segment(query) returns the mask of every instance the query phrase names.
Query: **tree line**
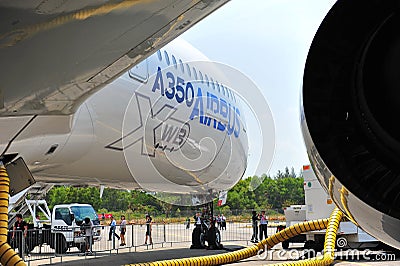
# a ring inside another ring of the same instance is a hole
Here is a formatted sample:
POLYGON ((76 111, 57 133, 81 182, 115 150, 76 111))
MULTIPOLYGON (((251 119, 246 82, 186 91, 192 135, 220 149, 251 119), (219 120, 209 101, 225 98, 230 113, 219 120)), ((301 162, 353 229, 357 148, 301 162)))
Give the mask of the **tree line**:
POLYGON ((283 207, 289 206, 293 204, 304 204, 304 187, 303 189, 304 180, 301 173, 296 176, 293 167, 291 173, 287 167, 286 167, 284 172, 279 171, 274 177, 263 175, 261 178, 262 181, 257 188, 253 190, 249 189, 251 183, 254 178, 260 179, 258 176, 250 177, 239 181, 228 193, 227 201, 226 205, 231 209, 262 210, 267 210, 271 209, 281 211, 283 207))
MULTIPOLYGON (((219 207, 215 207, 217 211, 244 210, 268 210, 272 209, 280 211, 284 207, 294 204, 304 204, 304 199, 303 178, 301 173, 297 175, 292 167, 290 172, 287 166, 284 171, 278 171, 276 175, 272 176, 265 175, 250 177, 240 180, 234 187, 229 190, 226 205, 219 207), (253 179, 262 180, 256 189, 252 190, 250 187, 253 179)), ((158 200, 146 192, 137 190, 129 191, 105 188, 101 199, 99 188, 91 187, 55 186, 48 193, 46 197, 47 202, 50 208, 57 204, 70 203, 90 203, 100 213, 127 211, 142 215, 143 213, 164 214, 168 216, 178 215, 185 207, 179 206, 174 206, 158 200)), ((197 207, 186 208, 194 211, 197 207)))

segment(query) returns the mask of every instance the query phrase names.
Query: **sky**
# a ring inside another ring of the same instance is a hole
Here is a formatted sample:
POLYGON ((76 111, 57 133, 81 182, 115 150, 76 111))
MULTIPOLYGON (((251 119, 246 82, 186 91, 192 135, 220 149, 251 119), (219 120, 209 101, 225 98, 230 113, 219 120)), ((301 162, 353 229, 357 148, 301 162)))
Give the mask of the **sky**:
MULTIPOLYGON (((272 164, 261 162, 262 172, 274 176, 278 170, 283 171, 286 166, 294 168, 296 173, 300 172, 302 166, 309 163, 301 131, 299 118, 301 87, 304 67, 308 51, 315 33, 326 14, 336 1, 330 0, 232 0, 198 23, 180 36, 194 46, 211 60, 227 64, 239 70, 253 81, 258 87, 266 99, 272 112, 275 126, 275 152, 272 164)), ((253 174, 259 161, 254 143, 250 141, 250 155, 248 159, 249 168, 244 177, 253 174)))

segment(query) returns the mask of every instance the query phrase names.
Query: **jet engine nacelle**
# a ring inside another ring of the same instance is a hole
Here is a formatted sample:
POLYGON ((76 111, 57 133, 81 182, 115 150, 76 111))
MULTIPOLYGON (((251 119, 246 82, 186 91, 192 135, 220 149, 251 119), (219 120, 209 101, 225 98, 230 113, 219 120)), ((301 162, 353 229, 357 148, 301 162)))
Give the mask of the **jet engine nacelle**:
POLYGON ((367 232, 383 242, 400 249, 400 128, 397 124, 400 104, 400 78, 398 65, 400 61, 400 35, 398 30, 400 25, 399 1, 364 1, 360 0, 340 1, 334 5, 318 29, 310 49, 306 63, 303 82, 303 107, 301 120, 303 133, 311 162, 319 179, 341 210, 367 232))

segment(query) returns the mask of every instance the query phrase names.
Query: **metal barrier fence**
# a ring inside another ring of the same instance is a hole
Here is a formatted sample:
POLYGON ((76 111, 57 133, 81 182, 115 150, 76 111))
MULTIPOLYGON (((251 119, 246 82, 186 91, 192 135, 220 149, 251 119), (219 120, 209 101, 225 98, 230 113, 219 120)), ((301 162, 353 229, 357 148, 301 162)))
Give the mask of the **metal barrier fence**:
MULTIPOLYGON (((10 243, 17 251, 26 262, 37 260, 50 259, 57 257, 82 255, 87 256, 87 255, 102 256, 117 253, 121 250, 134 251, 139 247, 143 247, 152 249, 158 246, 162 247, 176 243, 188 243, 189 248, 194 227, 193 223, 188 226, 184 223, 153 223, 151 233, 152 241, 152 245, 145 245, 145 239, 146 225, 142 224, 134 224, 126 226, 125 240, 126 244, 122 246, 119 238, 120 232, 118 225, 115 231, 115 235, 110 233, 110 226, 94 226, 93 230, 95 233, 89 237, 85 237, 85 233, 79 227, 72 230, 63 230, 51 231, 51 229, 29 229, 26 238, 22 237, 22 231, 14 231, 14 240, 11 240, 13 230, 9 232, 10 239, 10 243)), ((227 221, 226 229, 220 229, 222 242, 243 241, 249 241, 252 234, 251 222, 231 222, 227 221)), ((271 227, 270 230, 276 230, 271 227)))
MULTIPOLYGON (((178 213, 176 210, 168 212, 168 214, 166 217, 166 213, 159 211, 154 211, 147 213, 153 217, 164 217, 168 219, 172 219, 176 218, 184 220, 186 218, 191 218, 193 222, 193 217, 197 211, 202 211, 197 208, 180 208, 178 213)), ((216 208, 214 211, 215 216, 223 214, 226 217, 240 217, 239 219, 247 219, 245 218, 251 219, 253 209, 235 209, 229 210, 231 209, 221 211, 216 208)), ((137 211, 133 212, 125 212, 117 214, 114 214, 114 217, 118 217, 123 214, 126 218, 127 221, 133 221, 137 223, 145 220, 145 213, 140 213, 137 211)), ((284 219, 284 211, 282 207, 278 209, 265 209, 267 216, 280 216, 284 219)), ((101 218, 101 214, 99 212, 100 216, 101 218)), ((256 211, 260 212, 261 210, 256 211)))

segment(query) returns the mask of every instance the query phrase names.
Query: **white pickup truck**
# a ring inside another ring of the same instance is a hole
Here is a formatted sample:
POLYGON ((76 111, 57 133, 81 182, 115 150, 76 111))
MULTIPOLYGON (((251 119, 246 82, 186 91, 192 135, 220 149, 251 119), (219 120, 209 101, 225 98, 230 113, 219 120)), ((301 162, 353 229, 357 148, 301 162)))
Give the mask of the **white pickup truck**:
MULTIPOLYGON (((28 240, 27 244, 29 249, 32 250, 37 246, 46 243, 50 245, 50 247, 55 249, 56 253, 61 254, 66 252, 71 247, 76 247, 84 253, 86 250, 86 240, 83 226, 83 222, 86 217, 90 218, 93 224, 92 238, 92 242, 101 240, 100 222, 97 215, 93 207, 89 204, 83 204, 73 203, 71 204, 65 204, 55 205, 51 213, 51 217, 50 221, 50 225, 45 223, 41 227, 33 229, 28 235, 28 240)), ((50 216, 49 214, 45 216, 50 216)))

